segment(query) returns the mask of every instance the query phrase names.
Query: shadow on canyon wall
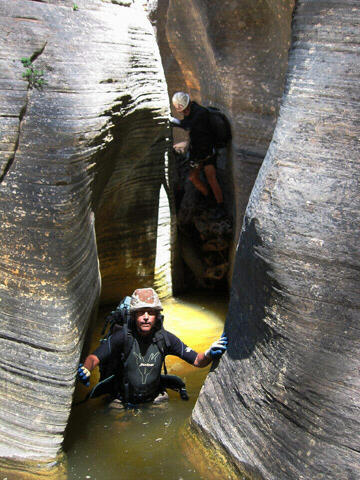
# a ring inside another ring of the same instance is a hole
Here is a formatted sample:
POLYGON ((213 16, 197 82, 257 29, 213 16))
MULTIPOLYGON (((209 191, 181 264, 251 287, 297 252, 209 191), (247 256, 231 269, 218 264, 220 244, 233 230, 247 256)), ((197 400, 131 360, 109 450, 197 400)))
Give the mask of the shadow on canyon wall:
POLYGON ((231 332, 231 338, 235 340, 230 343, 227 353, 234 360, 244 359, 249 357, 259 342, 264 344, 282 337, 276 332, 264 321, 266 317, 266 308, 271 302, 271 293, 272 289, 280 291, 280 287, 272 276, 271 263, 267 262, 262 255, 262 241, 260 236, 257 232, 257 220, 253 218, 249 224, 246 216, 241 237, 241 242, 238 247, 234 271, 237 279, 232 285, 231 290, 232 301, 230 304, 226 326, 226 332, 231 332), (242 305, 241 312, 235 309, 234 305, 242 305))

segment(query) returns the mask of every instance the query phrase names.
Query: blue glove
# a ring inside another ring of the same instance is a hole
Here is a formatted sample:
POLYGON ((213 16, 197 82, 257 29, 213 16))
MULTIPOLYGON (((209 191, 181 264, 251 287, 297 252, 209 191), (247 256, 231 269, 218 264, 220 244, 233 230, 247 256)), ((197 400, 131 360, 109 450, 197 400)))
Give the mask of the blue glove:
POLYGON ((90 372, 87 368, 82 365, 84 364, 79 364, 78 371, 78 377, 81 382, 82 383, 87 387, 89 387, 90 383, 89 379, 90 377, 90 372))
POLYGON ((205 352, 205 356, 209 357, 214 358, 221 356, 227 349, 228 340, 225 334, 226 333, 223 333, 220 339, 215 341, 207 351, 205 352))

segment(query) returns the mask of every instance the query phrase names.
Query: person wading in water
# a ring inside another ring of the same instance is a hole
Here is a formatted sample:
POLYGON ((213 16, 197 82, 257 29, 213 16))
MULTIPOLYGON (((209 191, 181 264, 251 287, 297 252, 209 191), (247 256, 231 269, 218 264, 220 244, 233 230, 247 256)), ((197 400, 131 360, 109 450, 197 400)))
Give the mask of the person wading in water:
POLYGON ((162 328, 162 305, 156 292, 151 288, 136 289, 131 297, 129 325, 116 331, 91 354, 85 359, 84 364, 80 364, 78 371, 80 381, 88 386, 91 372, 96 367, 104 362, 113 361, 117 370, 112 383, 112 397, 118 399, 125 407, 152 402, 166 392, 166 387, 173 388, 171 380, 177 377, 170 375, 161 375, 161 369, 166 355, 174 355, 197 367, 206 367, 214 358, 218 358, 227 350, 227 339, 224 334, 219 340, 215 341, 205 353, 197 353, 181 341, 178 337, 162 328))

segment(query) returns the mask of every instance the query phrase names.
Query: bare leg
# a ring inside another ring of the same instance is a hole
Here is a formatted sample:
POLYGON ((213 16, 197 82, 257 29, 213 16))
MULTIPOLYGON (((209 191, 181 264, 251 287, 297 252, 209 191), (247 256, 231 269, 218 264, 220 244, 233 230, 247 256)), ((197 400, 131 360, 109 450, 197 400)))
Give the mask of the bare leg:
POLYGON ((190 170, 189 178, 190 180, 193 184, 204 196, 208 196, 209 192, 207 186, 201 181, 199 176, 201 170, 200 166, 190 170))
POLYGON ((216 201, 219 205, 223 203, 223 194, 220 186, 217 180, 216 174, 216 170, 214 166, 210 164, 205 166, 204 169, 207 180, 210 186, 216 200, 216 201))

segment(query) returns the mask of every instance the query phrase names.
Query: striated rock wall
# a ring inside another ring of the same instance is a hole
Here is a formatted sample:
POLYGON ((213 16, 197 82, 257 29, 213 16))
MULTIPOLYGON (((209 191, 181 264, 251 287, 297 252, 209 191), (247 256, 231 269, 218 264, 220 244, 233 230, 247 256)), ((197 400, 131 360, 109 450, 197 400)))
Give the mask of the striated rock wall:
MULTIPOLYGON (((53 459, 59 451, 71 404, 76 369, 90 317, 96 308, 100 293, 99 256, 102 272, 104 301, 116 301, 138 284, 152 284, 156 271, 168 281, 169 256, 155 261, 158 223, 162 230, 161 248, 170 244, 163 227, 170 215, 158 220, 160 186, 166 184, 164 155, 168 130, 164 118, 169 114, 166 84, 152 28, 143 12, 130 2, 77 1, 78 10, 73 9, 74 2, 13 0, 0 3, 1 41, 0 66, 0 114, 2 121, 0 148, 0 240, 2 247, 0 269, 0 457, 24 458, 42 460, 53 459), (29 80, 43 86, 30 88, 21 59, 26 57, 31 62, 29 80)), ((161 195, 162 211, 166 206, 167 196, 161 195)))
POLYGON ((358 248, 359 198, 359 54, 360 10, 358 1, 348 0, 341 2, 309 0, 298 0, 293 25, 293 38, 285 93, 275 134, 250 198, 237 251, 226 331, 230 339, 229 349, 216 370, 208 376, 192 416, 193 423, 222 446, 241 471, 269 480, 303 479, 352 480, 360 477, 359 410, 360 406, 359 351, 359 252, 358 248))

